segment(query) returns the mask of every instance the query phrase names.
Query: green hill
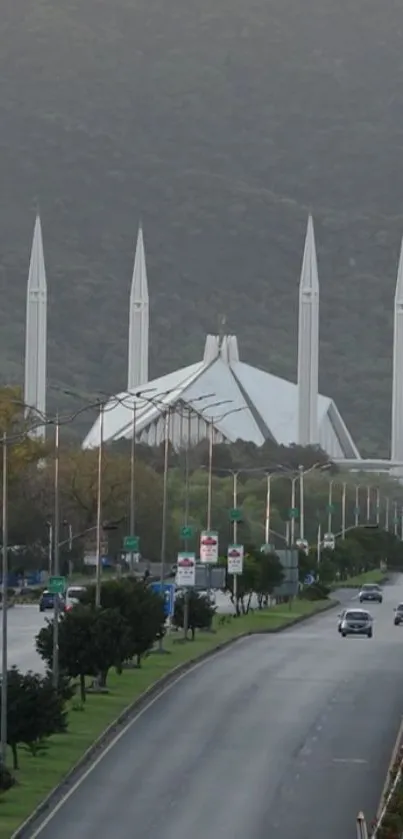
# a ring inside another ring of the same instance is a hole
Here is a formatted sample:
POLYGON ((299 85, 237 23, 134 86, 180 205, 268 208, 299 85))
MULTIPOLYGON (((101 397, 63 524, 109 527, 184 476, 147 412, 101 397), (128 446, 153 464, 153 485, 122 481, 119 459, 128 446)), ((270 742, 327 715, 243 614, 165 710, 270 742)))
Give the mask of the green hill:
POLYGON ((126 384, 128 297, 138 220, 143 219, 148 260, 151 313, 151 374, 158 374, 200 358, 206 331, 216 331, 224 314, 229 329, 237 334, 243 359, 285 377, 296 378, 297 291, 307 213, 314 212, 321 286, 321 391, 334 397, 353 434, 367 452, 387 452, 389 439, 393 300, 399 244, 403 229, 402 3, 391 0, 248 0, 169 0, 7 0, 0 27, 1 154, 0 255, 0 343, 2 380, 22 381, 26 279, 35 208, 39 205, 43 223, 50 303, 49 374, 52 382, 86 391, 117 390, 126 384))

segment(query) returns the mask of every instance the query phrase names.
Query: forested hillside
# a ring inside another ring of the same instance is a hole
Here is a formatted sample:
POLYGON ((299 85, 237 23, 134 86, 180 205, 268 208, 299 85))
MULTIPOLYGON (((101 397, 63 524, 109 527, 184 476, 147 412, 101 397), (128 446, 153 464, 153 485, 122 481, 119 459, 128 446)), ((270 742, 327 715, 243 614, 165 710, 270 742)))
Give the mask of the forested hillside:
POLYGON ((364 451, 387 453, 389 441, 393 299, 399 246, 403 228, 403 5, 394 0, 202 0, 4 0, 0 22, 1 184, 0 223, 0 341, 2 381, 22 382, 26 278, 35 210, 41 208, 50 299, 49 358, 51 382, 82 391, 117 390, 126 384, 128 297, 138 220, 143 219, 148 260, 151 316, 151 374, 161 373, 200 358, 206 331, 216 331, 224 314, 229 330, 237 334, 243 359, 283 376, 295 378, 297 290, 307 213, 314 212, 321 285, 321 390, 334 398, 364 451))

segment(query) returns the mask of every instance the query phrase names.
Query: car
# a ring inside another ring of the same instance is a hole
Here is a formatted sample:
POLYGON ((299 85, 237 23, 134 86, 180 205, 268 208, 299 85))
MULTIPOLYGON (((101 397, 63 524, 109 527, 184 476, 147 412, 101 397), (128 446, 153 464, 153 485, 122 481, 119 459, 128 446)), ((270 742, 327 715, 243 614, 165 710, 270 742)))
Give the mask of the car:
POLYGON ((400 603, 394 610, 395 613, 394 618, 394 625, 396 626, 402 624, 403 624, 403 603, 400 603))
POLYGON ((361 589, 359 593, 359 599, 360 603, 367 601, 376 602, 382 603, 383 599, 383 594, 382 590, 379 585, 375 584, 364 584, 361 589))
POLYGON ((364 635, 371 639, 373 635, 373 618, 367 611, 360 609, 347 609, 344 614, 341 624, 340 633, 342 637, 346 637, 349 635, 364 635))
POLYGON ((341 628, 342 624, 346 611, 345 608, 338 616, 338 632, 341 632, 341 628))
POLYGON ((71 611, 72 608, 82 602, 83 598, 87 591, 84 586, 69 586, 66 591, 65 602, 65 611, 71 611))
POLYGON ((64 600, 60 594, 56 595, 48 590, 46 588, 42 593, 39 602, 39 611, 42 612, 50 610, 54 611, 55 601, 55 597, 59 597, 59 603, 60 609, 64 609, 64 600))

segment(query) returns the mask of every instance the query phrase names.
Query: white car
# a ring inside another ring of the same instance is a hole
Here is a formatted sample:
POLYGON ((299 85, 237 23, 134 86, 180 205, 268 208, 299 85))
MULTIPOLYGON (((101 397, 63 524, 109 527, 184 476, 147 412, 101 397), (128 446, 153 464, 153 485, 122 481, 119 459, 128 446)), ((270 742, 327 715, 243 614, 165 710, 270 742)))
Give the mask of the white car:
POLYGON ((80 603, 83 596, 86 592, 86 588, 83 586, 73 586, 68 587, 66 591, 65 598, 65 611, 70 611, 72 608, 80 603))

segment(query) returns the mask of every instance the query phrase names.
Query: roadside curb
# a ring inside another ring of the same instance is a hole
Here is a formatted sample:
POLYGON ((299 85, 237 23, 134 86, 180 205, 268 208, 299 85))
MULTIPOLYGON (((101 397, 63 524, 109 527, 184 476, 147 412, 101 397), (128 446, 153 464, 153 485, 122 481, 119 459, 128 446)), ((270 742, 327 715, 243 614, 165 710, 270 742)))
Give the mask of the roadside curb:
POLYGON ((117 734, 119 729, 127 723, 132 715, 139 712, 150 700, 158 696, 160 692, 181 675, 189 671, 195 666, 237 643, 239 641, 255 635, 272 635, 287 631, 299 624, 317 617, 339 606, 339 601, 331 601, 317 611, 308 615, 301 615, 290 621, 287 625, 265 630, 260 629, 247 631, 220 643, 190 660, 177 665, 151 685, 119 714, 117 718, 105 729, 64 777, 62 781, 46 796, 30 815, 16 830, 9 839, 24 839, 29 836, 28 832, 38 819, 48 811, 62 797, 68 787, 73 781, 77 781, 81 773, 92 759, 107 746, 111 739, 117 734))
POLYGON ((376 821, 378 821, 380 817, 387 798, 389 788, 391 779, 391 775, 400 749, 402 745, 403 737, 403 716, 398 731, 398 732, 392 752, 391 758, 386 775, 385 781, 382 790, 381 796, 376 814, 376 821))

